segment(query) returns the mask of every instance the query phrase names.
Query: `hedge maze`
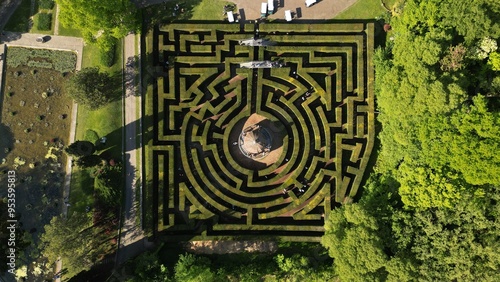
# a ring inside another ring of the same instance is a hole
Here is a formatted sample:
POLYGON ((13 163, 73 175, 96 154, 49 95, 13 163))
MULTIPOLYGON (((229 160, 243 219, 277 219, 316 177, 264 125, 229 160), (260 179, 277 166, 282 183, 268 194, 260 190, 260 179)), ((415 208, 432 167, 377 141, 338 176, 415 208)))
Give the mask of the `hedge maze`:
POLYGON ((374 98, 373 87, 374 73, 372 64, 374 27, 372 23, 338 23, 304 24, 271 23, 259 24, 197 24, 175 23, 155 28, 151 49, 155 66, 155 78, 152 89, 146 97, 146 115, 150 116, 150 131, 145 151, 146 177, 150 180, 143 194, 143 204, 147 228, 157 234, 172 238, 178 236, 235 236, 254 235, 277 236, 300 240, 318 240, 323 232, 324 220, 331 210, 356 194, 374 143, 374 98), (238 148, 238 139, 243 129, 252 124, 263 126, 272 138, 271 153, 261 160, 247 158, 238 148), (278 61, 285 65, 280 68, 242 68, 239 64, 252 61, 278 61), (263 38, 272 43, 267 46, 244 46, 237 42, 253 37, 263 38))

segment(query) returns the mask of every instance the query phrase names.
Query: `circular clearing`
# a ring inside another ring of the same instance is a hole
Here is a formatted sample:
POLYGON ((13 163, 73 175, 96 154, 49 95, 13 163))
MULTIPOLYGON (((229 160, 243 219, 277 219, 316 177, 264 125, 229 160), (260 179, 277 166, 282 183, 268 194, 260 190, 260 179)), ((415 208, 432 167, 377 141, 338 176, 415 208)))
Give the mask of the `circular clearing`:
POLYGON ((254 114, 237 122, 230 132, 229 139, 229 146, 231 155, 235 161, 243 167, 253 170, 260 170, 268 167, 278 161, 284 149, 283 142, 286 137, 286 130, 283 124, 277 120, 273 120, 258 114, 254 114))

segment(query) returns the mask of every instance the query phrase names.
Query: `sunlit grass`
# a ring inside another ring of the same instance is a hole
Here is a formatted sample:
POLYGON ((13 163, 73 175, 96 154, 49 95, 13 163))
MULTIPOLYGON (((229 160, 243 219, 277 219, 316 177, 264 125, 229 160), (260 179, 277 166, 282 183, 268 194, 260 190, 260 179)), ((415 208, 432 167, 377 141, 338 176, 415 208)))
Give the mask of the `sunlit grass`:
MULTIPOLYGON (((335 17, 335 19, 374 19, 382 15, 387 12, 382 6, 380 0, 359 0, 347 9, 335 17)), ((384 2, 389 9, 393 6, 396 0, 384 0, 384 2)))

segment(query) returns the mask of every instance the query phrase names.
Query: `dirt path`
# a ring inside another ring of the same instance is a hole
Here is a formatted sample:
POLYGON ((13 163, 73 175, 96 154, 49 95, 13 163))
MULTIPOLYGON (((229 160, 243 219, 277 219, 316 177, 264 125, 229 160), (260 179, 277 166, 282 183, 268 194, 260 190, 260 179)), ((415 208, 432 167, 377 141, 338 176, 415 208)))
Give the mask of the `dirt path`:
POLYGON ((59 14, 60 12, 59 5, 56 4, 56 10, 55 17, 54 22, 55 20, 54 27, 54 35, 59 35, 59 14))
POLYGON ((184 247, 187 251, 192 252, 198 254, 225 254, 230 253, 253 252, 274 252, 278 249, 277 242, 265 241, 192 241, 186 243, 184 247))

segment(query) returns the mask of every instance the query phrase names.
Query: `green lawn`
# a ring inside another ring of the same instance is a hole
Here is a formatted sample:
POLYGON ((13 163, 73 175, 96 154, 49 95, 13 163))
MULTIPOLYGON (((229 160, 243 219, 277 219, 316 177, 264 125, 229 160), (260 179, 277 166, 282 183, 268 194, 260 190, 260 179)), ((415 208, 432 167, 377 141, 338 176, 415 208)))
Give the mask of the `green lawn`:
MULTIPOLYGON (((96 131, 99 137, 107 137, 107 144, 96 153, 103 153, 116 159, 121 160, 122 146, 122 99, 118 99, 97 110, 91 111, 81 105, 78 109, 78 113, 75 140, 84 140, 85 132, 90 129, 96 131)), ((71 195, 72 205, 76 211, 84 211, 86 206, 92 206, 93 200, 93 181, 88 171, 75 168, 73 172, 71 184, 71 195)), ((111 68, 100 66, 99 61, 99 49, 93 45, 85 45, 83 52, 83 58, 82 67, 99 67, 102 71, 110 73, 112 75, 118 75, 117 79, 121 80, 122 42, 118 41, 116 51, 116 62, 111 68)))
POLYGON ((219 0, 202 0, 198 5, 193 8, 192 18, 190 19, 197 20, 220 20, 225 19, 222 12, 225 4, 230 4, 231 2, 219 0))
MULTIPOLYGON (((382 15, 387 12, 382 6, 380 0, 359 0, 346 10, 341 13, 334 18, 336 19, 373 19, 382 15)), ((384 0, 384 2, 389 9, 392 7, 397 0, 384 0)))
POLYGON ((59 35, 64 36, 81 37, 82 37, 82 35, 79 29, 77 29, 69 27, 64 27, 59 21, 59 35))

